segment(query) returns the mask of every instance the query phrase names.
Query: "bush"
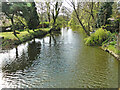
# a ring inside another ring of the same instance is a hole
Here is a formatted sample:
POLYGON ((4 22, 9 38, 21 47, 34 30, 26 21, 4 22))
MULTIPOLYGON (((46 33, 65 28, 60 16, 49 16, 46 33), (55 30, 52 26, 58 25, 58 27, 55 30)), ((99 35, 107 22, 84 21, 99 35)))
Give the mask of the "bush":
POLYGON ((117 44, 117 42, 116 41, 112 41, 108 44, 113 45, 117 44))
POLYGON ((90 46, 97 45, 101 45, 102 43, 103 42, 108 39, 111 34, 110 32, 104 29, 100 28, 94 33, 90 35, 92 36, 90 36, 86 38, 85 39, 85 44, 88 45, 92 45, 90 46))
POLYGON ((72 26, 76 25, 76 24, 73 18, 71 18, 71 19, 68 23, 69 26, 74 25, 72 26))
POLYGON ((44 23, 40 23, 37 27, 38 28, 43 28, 41 27, 48 28, 49 26, 49 22, 42 22, 44 23))

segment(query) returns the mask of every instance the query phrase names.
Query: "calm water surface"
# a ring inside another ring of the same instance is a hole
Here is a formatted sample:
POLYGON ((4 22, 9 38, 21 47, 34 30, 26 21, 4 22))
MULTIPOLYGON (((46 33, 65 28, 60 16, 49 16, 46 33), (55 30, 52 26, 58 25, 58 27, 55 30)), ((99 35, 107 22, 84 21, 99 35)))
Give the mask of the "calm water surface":
POLYGON ((53 37, 57 38, 56 39, 56 43, 55 40, 51 37, 46 37, 43 39, 38 39, 32 40, 26 43, 22 44, 17 47, 12 49, 12 50, 5 51, 4 53, 0 53, 0 88, 10 87, 27 88, 57 88, 75 88, 73 87, 79 88, 77 87, 84 88, 88 87, 93 88, 101 87, 108 88, 117 88, 118 86, 118 61, 112 56, 106 52, 103 51, 97 47, 93 47, 87 46, 84 43, 84 34, 80 32, 76 31, 72 31, 71 29, 65 28, 63 28, 61 34, 53 37))

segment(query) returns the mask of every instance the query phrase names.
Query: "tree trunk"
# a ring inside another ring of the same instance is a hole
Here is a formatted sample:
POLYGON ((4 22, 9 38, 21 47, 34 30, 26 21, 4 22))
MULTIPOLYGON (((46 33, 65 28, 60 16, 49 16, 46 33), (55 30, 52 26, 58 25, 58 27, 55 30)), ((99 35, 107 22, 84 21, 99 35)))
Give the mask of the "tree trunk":
POLYGON ((75 10, 75 6, 73 2, 72 1, 73 8, 76 14, 78 20, 83 29, 88 36, 90 36, 90 33, 88 32, 83 24, 80 19, 76 9, 75 10))
POLYGON ((50 24, 50 15, 48 15, 48 18, 50 24))
POLYGON ((12 23, 12 28, 14 36, 20 41, 20 40, 17 35, 15 31, 15 27, 13 19, 13 18, 14 17, 10 18, 12 23))
POLYGON ((56 20, 54 17, 53 22, 54 20, 53 24, 53 28, 55 26, 56 20))
POLYGON ((16 46, 16 58, 18 58, 18 48, 16 46))
POLYGON ((82 23, 76 10, 77 9, 74 9, 78 20, 83 29, 89 37, 90 35, 90 34, 86 29, 84 25, 82 23))

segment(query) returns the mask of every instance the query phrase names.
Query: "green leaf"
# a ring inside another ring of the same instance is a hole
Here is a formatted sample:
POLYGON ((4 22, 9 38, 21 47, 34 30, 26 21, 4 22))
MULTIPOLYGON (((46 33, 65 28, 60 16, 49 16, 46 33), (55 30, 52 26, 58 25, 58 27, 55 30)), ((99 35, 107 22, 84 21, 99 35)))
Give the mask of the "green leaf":
POLYGON ((30 7, 31 7, 31 3, 27 3, 27 6, 30 7))

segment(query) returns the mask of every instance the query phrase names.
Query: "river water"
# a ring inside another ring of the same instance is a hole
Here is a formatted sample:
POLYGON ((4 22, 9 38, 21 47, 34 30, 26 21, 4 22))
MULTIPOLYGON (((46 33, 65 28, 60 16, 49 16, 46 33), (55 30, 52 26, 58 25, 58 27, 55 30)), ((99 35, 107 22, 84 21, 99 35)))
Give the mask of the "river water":
POLYGON ((62 28, 61 34, 54 36, 55 40, 51 37, 46 37, 43 39, 35 39, 20 45, 15 48, 8 50, 3 53, 0 53, 0 88, 52 88, 88 88, 117 88, 118 86, 118 61, 112 56, 106 52, 97 47, 93 47, 87 46, 84 43, 84 37, 85 35, 81 32, 76 31, 68 28, 62 28))

